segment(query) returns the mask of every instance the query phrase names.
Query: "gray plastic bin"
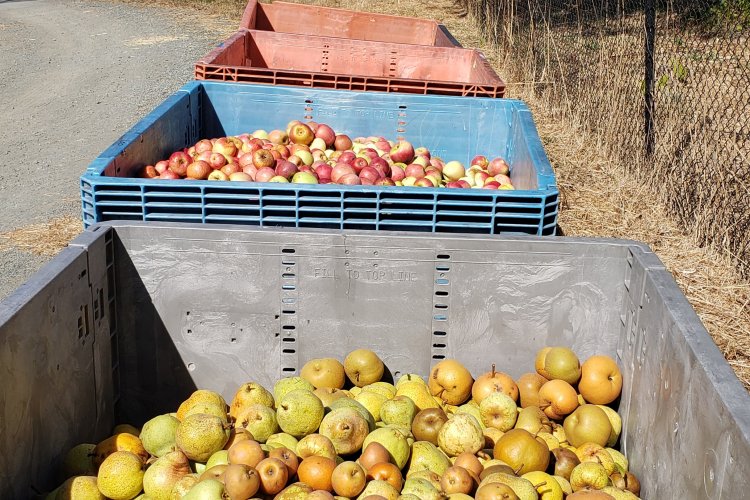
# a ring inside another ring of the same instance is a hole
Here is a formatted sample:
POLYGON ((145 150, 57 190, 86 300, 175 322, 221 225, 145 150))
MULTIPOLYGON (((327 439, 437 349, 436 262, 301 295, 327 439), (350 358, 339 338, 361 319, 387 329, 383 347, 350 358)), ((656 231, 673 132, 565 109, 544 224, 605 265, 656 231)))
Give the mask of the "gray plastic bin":
POLYGON ((643 498, 747 498, 750 485, 750 399, 665 268, 646 246, 628 241, 589 239, 350 232, 326 230, 276 230, 229 226, 122 223, 97 226, 85 233, 0 305, 0 498, 24 498, 56 486, 54 475, 60 457, 72 444, 104 438, 116 422, 142 423, 151 416, 171 410, 196 387, 215 389, 230 397, 239 384, 252 379, 269 386, 277 377, 293 374, 311 357, 342 356, 355 347, 367 346, 381 354, 393 377, 406 372, 426 373, 436 360, 452 356, 467 364, 475 376, 494 363, 514 376, 533 369, 533 355, 543 345, 569 345, 583 358, 598 352, 616 356, 626 380, 619 407, 624 423, 622 443, 634 470, 643 483, 643 498))

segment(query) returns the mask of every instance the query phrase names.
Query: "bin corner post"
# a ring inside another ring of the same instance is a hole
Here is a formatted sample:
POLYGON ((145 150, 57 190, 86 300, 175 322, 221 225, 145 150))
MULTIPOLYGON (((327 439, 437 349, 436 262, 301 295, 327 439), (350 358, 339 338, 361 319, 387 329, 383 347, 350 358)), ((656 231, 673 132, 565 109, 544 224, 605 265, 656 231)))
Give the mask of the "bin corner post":
POLYGON ((656 19, 655 0, 644 0, 645 45, 644 50, 644 68, 645 72, 644 77, 644 144, 645 154, 647 158, 652 156, 654 149, 654 115, 655 111, 654 98, 654 58, 656 26, 656 19))

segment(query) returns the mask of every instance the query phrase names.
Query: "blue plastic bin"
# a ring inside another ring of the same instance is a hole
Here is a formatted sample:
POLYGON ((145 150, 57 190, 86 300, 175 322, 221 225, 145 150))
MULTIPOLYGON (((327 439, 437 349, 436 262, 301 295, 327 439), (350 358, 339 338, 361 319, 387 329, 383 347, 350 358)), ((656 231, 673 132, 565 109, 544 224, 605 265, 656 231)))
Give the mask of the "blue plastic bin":
POLYGON ((304 227, 441 232, 556 234, 559 195, 554 175, 526 104, 517 100, 371 93, 224 83, 190 82, 165 101, 104 152, 89 167, 81 179, 83 226, 109 220, 129 220, 248 224, 270 227, 304 227), (283 127, 291 120, 304 118, 316 120, 352 136, 382 135, 391 138, 401 137, 447 160, 469 161, 476 153, 507 158, 515 191, 435 188, 290 184, 180 180, 154 180, 133 177, 141 167, 167 157, 175 150, 189 146, 201 139, 283 127))

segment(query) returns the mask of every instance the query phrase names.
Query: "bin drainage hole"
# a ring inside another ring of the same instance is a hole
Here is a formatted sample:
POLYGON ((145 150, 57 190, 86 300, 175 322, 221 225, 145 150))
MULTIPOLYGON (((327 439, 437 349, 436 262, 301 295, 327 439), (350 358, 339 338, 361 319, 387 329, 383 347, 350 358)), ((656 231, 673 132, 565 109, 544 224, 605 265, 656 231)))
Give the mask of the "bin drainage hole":
POLYGON ((236 344, 237 340, 236 338, 232 338, 231 337, 230 342, 234 344, 235 342, 236 344))
POLYGON ((192 362, 188 363, 187 367, 189 371, 194 371, 196 367, 197 366, 193 363, 192 362))

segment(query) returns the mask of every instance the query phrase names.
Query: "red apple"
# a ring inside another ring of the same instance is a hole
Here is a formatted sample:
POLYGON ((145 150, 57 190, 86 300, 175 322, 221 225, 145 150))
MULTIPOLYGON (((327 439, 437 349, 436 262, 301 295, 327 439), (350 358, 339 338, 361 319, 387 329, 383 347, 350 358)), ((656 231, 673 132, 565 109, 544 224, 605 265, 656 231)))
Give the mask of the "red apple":
POLYGON ((396 185, 394 181, 390 178, 386 177, 385 178, 381 178, 376 181, 374 185, 389 186, 394 186, 396 185))
POLYGON ((225 173, 220 170, 214 170, 208 175, 208 180, 213 181, 227 181, 230 179, 229 178, 225 173))
POLYGON ((371 167, 367 166, 362 168, 359 174, 360 179, 364 182, 365 179, 368 179, 374 183, 376 181, 381 177, 378 171, 371 167))
POLYGON ((368 161, 364 158, 360 157, 356 157, 351 163, 351 166, 355 169, 355 173, 359 174, 363 168, 368 166, 369 165, 368 161))
POLYGON ((394 165, 391 169, 391 173, 390 177, 395 181, 400 181, 404 179, 406 177, 405 170, 399 166, 394 165))
POLYGON ((324 151, 316 149, 312 149, 311 152, 314 161, 325 160, 327 159, 324 151))
POLYGON ((229 176, 229 180, 232 181, 240 181, 249 182, 253 180, 249 175, 243 172, 235 172, 229 176))
POLYGON ((169 159, 169 170, 170 170, 179 176, 184 177, 187 171, 187 166, 192 163, 192 159, 183 151, 179 151, 172 154, 169 159))
POLYGON ((271 151, 264 149, 260 149, 252 153, 252 161, 254 166, 259 170, 263 168, 270 168, 274 166, 276 161, 271 151))
POLYGON ((146 165, 141 171, 141 177, 144 178, 155 178, 159 176, 160 174, 153 165, 146 165))
POLYGON ((371 148, 366 148, 360 151, 360 155, 364 155, 368 157, 368 162, 375 158, 379 158, 379 156, 376 150, 371 148))
POLYGON ((315 137, 322 139, 325 143, 327 147, 333 146, 337 136, 335 134, 334 130, 329 126, 325 124, 319 124, 315 131, 314 129, 315 137))
POLYGON ((211 152, 208 163, 214 169, 218 169, 222 167, 227 164, 227 160, 225 156, 220 153, 216 152, 211 152))
POLYGON ((308 145, 312 142, 315 137, 314 132, 310 128, 310 127, 303 123, 297 123, 290 128, 289 135, 290 141, 295 144, 301 144, 308 145))
POLYGON ((156 163, 154 167, 158 174, 161 174, 169 168, 169 162, 166 160, 161 160, 156 163))
POLYGON ((165 170, 161 175, 160 173, 159 179, 167 179, 172 180, 181 179, 179 178, 181 177, 171 170, 165 170))
POLYGON ((214 145, 212 151, 223 155, 227 157, 234 156, 238 153, 238 147, 233 141, 226 137, 218 139, 214 145))
POLYGON ((477 165, 483 169, 487 169, 489 165, 489 161, 485 156, 481 155, 478 155, 471 159, 470 166, 472 166, 477 165))
POLYGON ((379 140, 373 144, 374 147, 383 152, 389 152, 391 148, 391 146, 389 142, 383 139, 379 140))
POLYGON ((298 167, 303 164, 303 163, 302 159, 295 155, 292 155, 286 160, 291 163, 298 167))
POLYGON ((483 171, 479 171, 474 174, 474 180, 476 185, 482 187, 489 177, 490 177, 488 173, 483 171))
POLYGON ((244 153, 239 157, 237 162, 240 167, 243 168, 249 165, 254 165, 253 153, 247 152, 248 153, 244 153))
POLYGON ((505 175, 509 175, 509 166, 505 160, 501 158, 494 158, 491 162, 490 160, 487 170, 490 175, 493 176, 500 174, 505 175))
POLYGON ((346 135, 340 134, 335 136, 334 142, 334 146, 335 150, 340 151, 345 151, 350 149, 353 144, 351 139, 346 135))
POLYGON ((191 146, 191 147, 187 149, 187 153, 191 158, 195 158, 196 157, 198 153, 196 151, 195 146, 191 146))
POLYGON ((431 156, 430 151, 425 147, 419 147, 414 150, 415 157, 416 156, 422 156, 426 157, 427 160, 430 160, 431 156))
POLYGON ((471 184, 469 184, 469 182, 463 179, 460 179, 460 180, 456 182, 459 184, 461 188, 467 189, 471 188, 471 184))
POLYGON ((426 173, 424 169, 421 165, 417 164, 409 164, 405 170, 405 177, 413 177, 419 179, 425 177, 426 173))
POLYGON ((450 181, 445 184, 446 189, 447 188, 460 188, 462 187, 460 183, 457 181, 450 181))
POLYGON ((282 157, 278 150, 274 149, 270 149, 270 151, 275 161, 279 159, 282 159, 282 157))
POLYGON ((353 174, 347 174, 341 177, 338 181, 339 184, 346 185, 357 185, 362 184, 361 180, 357 175, 352 173, 353 174))
MULTIPOLYGON (((211 166, 211 162, 210 159, 212 154, 215 154, 210 151, 204 151, 200 153, 199 153, 195 159, 195 160, 199 160, 204 161, 210 164, 211 166)), ((220 157, 221 155, 223 159, 223 157, 221 154, 220 157)))
POLYGON ((348 175, 356 175, 355 171, 353 167, 345 163, 339 162, 333 167, 330 178, 333 182, 338 183, 343 176, 348 175))
POLYGON ((320 125, 316 122, 311 120, 307 120, 306 124, 313 132, 314 133, 316 132, 320 125))
POLYGON ((314 170, 319 179, 331 179, 332 169, 334 168, 327 164, 323 164, 313 169, 314 170))
POLYGON ((242 168, 242 171, 247 174, 250 175, 254 181, 257 173, 257 168, 253 165, 249 165, 242 168))
POLYGON ((239 172, 243 170, 242 167, 237 164, 231 163, 224 166, 219 170, 228 176, 229 176, 234 173, 239 172))
POLYGON ((272 130, 268 135, 269 141, 274 144, 280 145, 284 145, 289 143, 289 137, 285 131, 279 130, 272 130))
POLYGON ((389 164, 383 159, 378 157, 371 160, 369 166, 375 168, 381 175, 381 177, 389 177, 391 174, 391 168, 389 164))
POLYGON ((402 162, 406 163, 411 162, 414 157, 414 149, 411 143, 401 140, 391 149, 389 153, 391 159, 395 162, 402 162))
POLYGON ((262 167, 264 168, 259 168, 255 176, 255 181, 260 182, 267 182, 277 174, 274 169, 267 167, 262 167))
POLYGON ((351 151, 346 151, 342 153, 341 154, 337 160, 339 162, 347 163, 348 164, 352 164, 356 157, 355 153, 351 151))
POLYGON ((276 175, 283 177, 287 179, 291 178, 298 170, 297 165, 286 160, 280 160, 275 169, 276 175))
POLYGON ((199 160, 192 163, 188 166, 186 170, 186 174, 187 178, 201 180, 207 179, 209 175, 213 170, 210 165, 206 162, 199 160))
POLYGON ((431 159, 430 157, 430 166, 433 166, 440 169, 442 172, 442 168, 443 170, 445 164, 441 159, 436 157, 432 157, 431 159))
POLYGON ((415 183, 414 182, 414 186, 425 187, 435 187, 435 185, 430 177, 422 177, 424 178, 417 179, 415 183))
POLYGON ((288 158, 291 154, 287 146, 281 145, 277 145, 273 147, 279 154, 281 158, 288 159, 288 158))
POLYGON ((202 139, 195 144, 195 151, 200 154, 201 153, 207 151, 212 151, 213 145, 210 140, 204 139, 202 139))

